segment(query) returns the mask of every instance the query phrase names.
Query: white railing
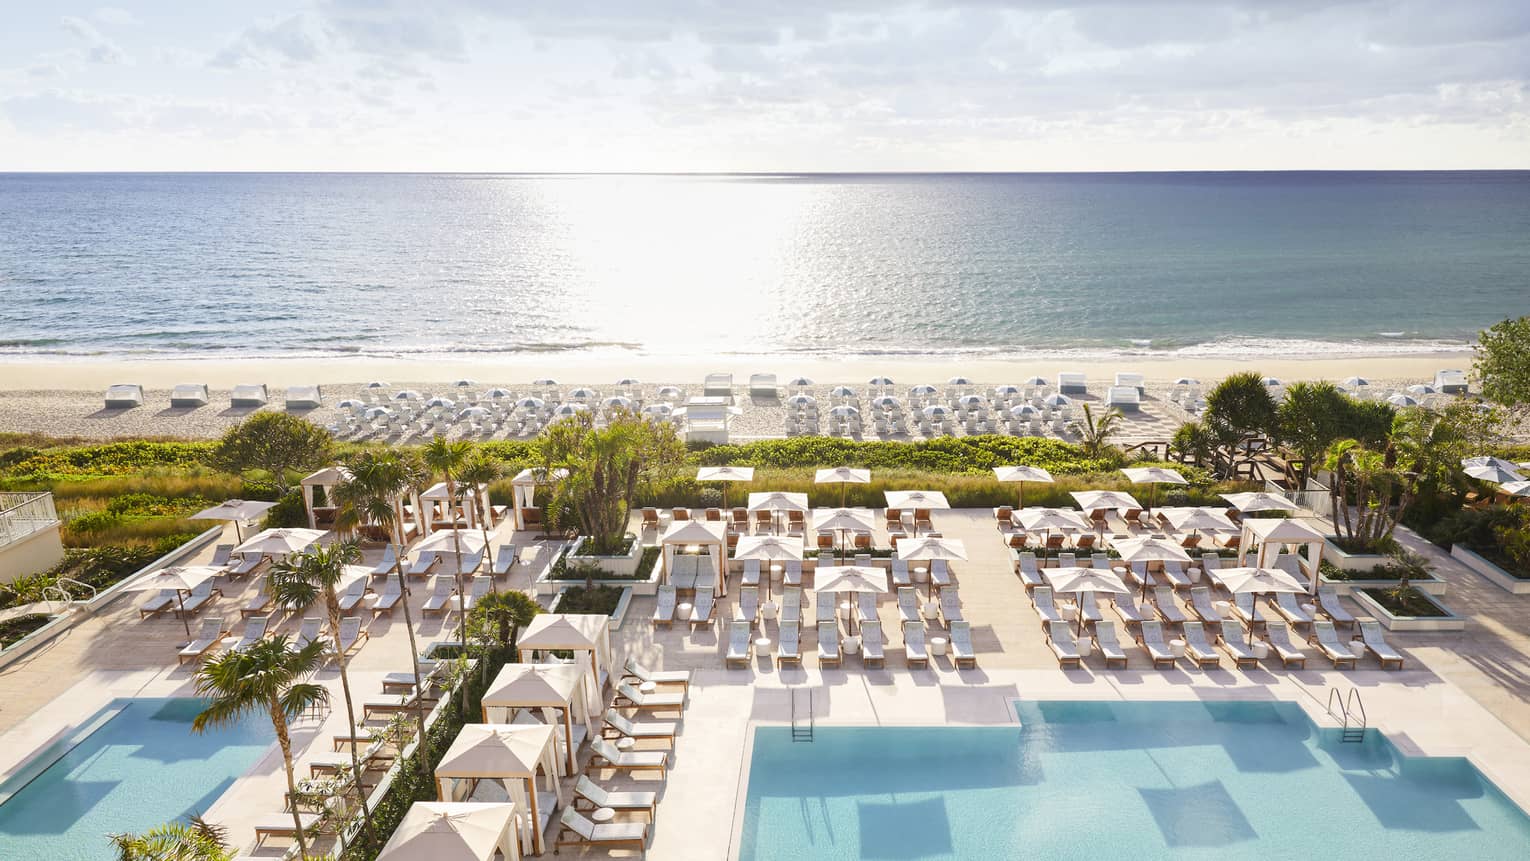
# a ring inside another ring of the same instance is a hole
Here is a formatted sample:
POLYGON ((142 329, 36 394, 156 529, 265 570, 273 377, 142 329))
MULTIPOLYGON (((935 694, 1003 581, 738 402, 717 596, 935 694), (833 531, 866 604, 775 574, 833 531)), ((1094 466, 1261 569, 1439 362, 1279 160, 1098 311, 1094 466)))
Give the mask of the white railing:
POLYGON ((1285 496, 1302 508, 1309 510, 1321 517, 1329 517, 1332 512, 1332 496, 1330 491, 1314 480, 1309 480, 1306 490, 1298 491, 1291 491, 1267 480, 1265 484, 1265 492, 1285 496))
POLYGON ((51 493, 40 492, 36 493, 0 493, 0 546, 11 543, 56 524, 59 520, 51 493))

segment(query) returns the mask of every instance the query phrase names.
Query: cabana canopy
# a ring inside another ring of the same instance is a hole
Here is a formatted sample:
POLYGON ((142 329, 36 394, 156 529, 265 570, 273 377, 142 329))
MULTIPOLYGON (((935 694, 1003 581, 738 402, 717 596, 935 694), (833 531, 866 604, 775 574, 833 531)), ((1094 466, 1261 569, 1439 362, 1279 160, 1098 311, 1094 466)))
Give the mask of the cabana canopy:
POLYGON ((1279 549, 1280 545, 1295 544, 1306 545, 1307 553, 1302 562, 1303 573, 1308 577, 1310 591, 1315 594, 1318 581, 1318 572, 1326 540, 1324 534, 1302 521, 1288 518, 1252 518, 1243 520, 1239 546, 1239 564, 1245 560, 1253 542, 1260 544, 1254 567, 1267 568, 1273 564, 1274 558, 1270 551, 1279 549))
POLYGON ((299 481, 310 529, 333 527, 337 507, 334 502, 333 490, 337 486, 350 480, 351 472, 343 466, 331 466, 315 471, 299 481), (315 495, 321 491, 324 495, 325 505, 315 504, 315 495))
POLYGON ((439 528, 449 529, 463 524, 472 528, 482 528, 481 521, 484 511, 492 511, 488 485, 479 485, 475 489, 463 484, 456 484, 457 498, 453 500, 447 482, 439 482, 420 494, 418 498, 424 505, 424 527, 427 534, 439 528))
POLYGON ((518 647, 524 651, 581 651, 589 653, 587 662, 590 672, 586 679, 587 702, 594 704, 602 703, 611 657, 609 637, 609 617, 597 614, 538 614, 518 638, 518 647))
POLYGON ((479 780, 499 780, 517 809, 528 810, 531 818, 520 829, 522 843, 530 839, 530 850, 537 855, 544 851, 541 821, 544 814, 550 815, 553 804, 546 804, 538 795, 536 780, 540 772, 546 785, 543 795, 551 795, 550 801, 562 803, 554 727, 544 724, 499 725, 495 724, 467 724, 462 727, 457 737, 434 770, 440 799, 444 802, 453 797, 469 798, 479 780))
POLYGON ((714 595, 726 595, 727 535, 725 523, 720 521, 683 520, 672 522, 660 540, 666 577, 674 568, 674 556, 679 547, 694 546, 705 548, 715 548, 715 552, 709 552, 715 573, 714 595))
POLYGON ((575 721, 585 728, 585 737, 590 737, 596 729, 592 721, 600 712, 600 702, 588 702, 582 683, 583 670, 571 664, 506 664, 481 698, 482 715, 484 722, 509 723, 512 719, 511 712, 522 709, 557 709, 562 711, 563 739, 569 740, 564 746, 569 773, 577 771, 575 735, 575 721))
POLYGON ((567 471, 562 469, 555 470, 550 473, 543 467, 525 468, 512 479, 512 498, 514 529, 518 531, 533 528, 539 528, 541 524, 541 510, 535 506, 535 490, 537 486, 552 484, 567 477, 567 471))
POLYGON ((377 861, 489 861, 502 851, 505 861, 518 861, 520 855, 516 841, 509 839, 514 824, 516 807, 511 803, 475 803, 415 802, 404 816, 386 845, 376 857, 377 861))

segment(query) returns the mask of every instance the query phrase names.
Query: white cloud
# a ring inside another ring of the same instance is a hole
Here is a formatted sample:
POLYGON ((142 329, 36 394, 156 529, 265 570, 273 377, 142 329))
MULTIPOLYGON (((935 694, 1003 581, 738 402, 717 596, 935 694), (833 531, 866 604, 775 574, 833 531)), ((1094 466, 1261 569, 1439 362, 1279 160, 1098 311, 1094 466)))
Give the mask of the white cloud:
POLYGON ((65 29, 86 44, 86 55, 90 62, 104 64, 120 64, 128 61, 127 55, 118 44, 103 34, 90 22, 75 16, 65 16, 59 21, 65 29))

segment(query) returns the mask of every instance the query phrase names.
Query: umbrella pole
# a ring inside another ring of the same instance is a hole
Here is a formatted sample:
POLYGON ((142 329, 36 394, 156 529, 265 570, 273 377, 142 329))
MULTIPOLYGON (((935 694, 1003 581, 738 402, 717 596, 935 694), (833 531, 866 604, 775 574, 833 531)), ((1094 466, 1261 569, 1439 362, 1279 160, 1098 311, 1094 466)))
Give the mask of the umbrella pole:
POLYGON ((189 626, 189 620, 186 614, 184 606, 184 594, 182 590, 178 589, 176 591, 178 604, 186 635, 189 637, 190 633, 189 626))

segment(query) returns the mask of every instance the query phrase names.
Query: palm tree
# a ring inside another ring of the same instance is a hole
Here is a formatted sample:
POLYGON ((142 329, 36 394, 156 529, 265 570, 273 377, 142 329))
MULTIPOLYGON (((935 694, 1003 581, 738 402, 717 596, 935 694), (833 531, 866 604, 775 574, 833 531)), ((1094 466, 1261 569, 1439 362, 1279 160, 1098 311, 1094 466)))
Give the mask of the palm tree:
MULTIPOLYGON (((457 560, 455 580, 459 604, 459 638, 462 654, 466 656, 466 640, 465 613, 460 612, 466 593, 463 587, 461 532, 456 526, 456 508, 459 504, 458 481, 464 467, 473 453, 472 444, 464 440, 451 442, 438 434, 424 449, 423 457, 426 467, 434 474, 439 474, 446 485, 450 513, 453 524, 453 536, 454 554, 457 560)), ((466 694, 464 689, 464 704, 466 694)))
MULTIPOLYGON (((338 506, 337 527, 349 531, 363 525, 371 525, 384 530, 388 537, 387 548, 396 548, 394 572, 404 598, 401 602, 411 655, 411 668, 416 692, 423 690, 419 667, 419 655, 407 596, 409 591, 402 563, 406 542, 398 500, 421 485, 425 476, 423 466, 414 458, 392 449, 363 452, 348 463, 349 478, 335 488, 334 496, 338 506)), ((426 716, 422 697, 417 699, 416 720, 420 739, 424 738, 426 716)), ((426 766, 423 756, 420 763, 423 770, 426 766)))
POLYGON ((519 630, 529 624, 535 616, 543 611, 540 605, 532 598, 519 590, 509 590, 503 593, 494 592, 480 600, 474 611, 475 638, 484 641, 491 641, 502 648, 508 648, 517 641, 519 630))
MULTIPOLYGON (((349 685, 347 668, 348 658, 340 647, 342 614, 337 587, 346 574, 346 567, 362 559, 360 547, 353 541, 346 540, 327 547, 316 546, 300 554, 289 556, 274 564, 267 580, 269 590, 276 602, 292 606, 307 607, 322 598, 326 609, 332 641, 336 644, 335 655, 341 681, 350 738, 357 737, 353 701, 349 685)), ((349 744, 353 769, 353 776, 360 803, 366 831, 371 833, 371 818, 362 781, 362 770, 357 743, 349 744)))
POLYGON ((1086 402, 1082 407, 1083 417, 1081 421, 1074 421, 1072 429, 1080 435, 1080 444, 1087 456, 1094 458, 1102 457, 1110 446, 1110 439, 1116 432, 1123 415, 1117 409, 1108 409, 1096 419, 1089 406, 1086 402))
MULTIPOLYGON (((297 794, 289 722, 314 706, 326 703, 330 695, 323 686, 308 680, 324 661, 328 641, 316 639, 300 649, 293 649, 285 635, 259 641, 244 649, 230 651, 207 660, 196 674, 196 692, 211 702, 193 721, 193 731, 200 733, 210 728, 236 723, 248 714, 264 710, 268 713, 282 754, 289 794, 297 794)), ((307 844, 300 815, 294 805, 292 815, 301 858, 307 859, 307 844)))
POLYGON ((154 827, 140 834, 126 833, 110 834, 109 838, 117 852, 118 861, 229 861, 233 856, 226 844, 226 829, 209 823, 197 816, 192 816, 189 822, 172 822, 154 827))
MULTIPOLYGON (((481 450, 477 450, 460 468, 458 477, 465 486, 465 500, 470 500, 482 533, 485 544, 485 552, 488 553, 490 528, 493 520, 493 505, 485 498, 488 486, 502 477, 504 471, 501 463, 481 450)), ((497 586, 491 576, 490 583, 496 593, 497 586)))

